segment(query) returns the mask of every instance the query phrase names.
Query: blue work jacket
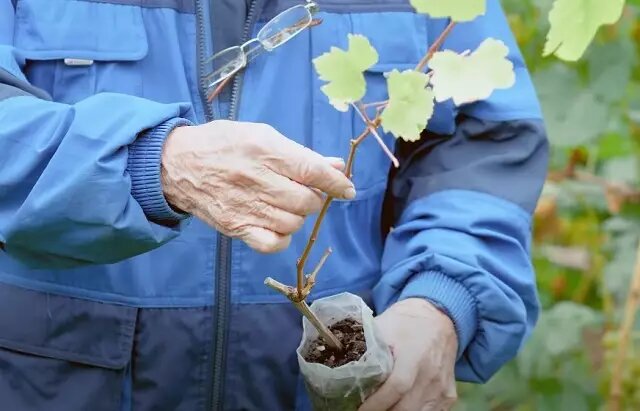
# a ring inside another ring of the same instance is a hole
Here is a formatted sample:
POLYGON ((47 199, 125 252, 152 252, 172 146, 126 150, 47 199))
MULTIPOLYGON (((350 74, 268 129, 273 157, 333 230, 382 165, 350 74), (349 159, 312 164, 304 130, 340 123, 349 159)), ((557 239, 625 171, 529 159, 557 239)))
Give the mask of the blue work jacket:
MULTIPOLYGON (((211 70, 209 58, 214 52, 250 39, 268 19, 298 2, 289 0, 0 0, 0 355, 0 409, 9 411, 276 410, 309 409, 294 354, 301 332, 301 318, 289 302, 262 283, 268 275, 290 285, 295 283, 295 263, 311 230, 312 217, 284 252, 265 256, 167 205, 160 183, 160 157, 164 138, 177 126, 226 118, 270 124, 284 135, 324 155, 346 157, 350 139, 364 127, 356 114, 336 112, 322 93, 311 60, 335 46, 346 48, 347 33, 365 34, 381 55, 378 62, 365 73, 368 84, 366 102, 386 99, 385 72, 414 67, 448 22, 415 14, 406 0, 319 0, 321 24, 305 31, 275 51, 259 55, 212 104, 205 97, 205 75, 211 70)), ((506 42, 516 73, 516 85, 483 101, 456 108, 449 101, 438 105, 421 142, 403 144, 383 135, 402 163, 396 170, 373 139, 363 142, 353 169, 357 198, 332 204, 309 262, 314 263, 329 246, 334 250, 319 277, 311 300, 343 291, 359 294, 379 313, 398 300, 413 297, 426 298, 447 313, 455 324, 460 346, 455 375, 462 381, 485 381, 517 353, 537 320, 538 302, 530 256, 531 217, 546 174, 547 140, 534 88, 498 0, 489 0, 485 16, 456 26, 443 47, 461 52, 475 47, 488 36, 506 42)))

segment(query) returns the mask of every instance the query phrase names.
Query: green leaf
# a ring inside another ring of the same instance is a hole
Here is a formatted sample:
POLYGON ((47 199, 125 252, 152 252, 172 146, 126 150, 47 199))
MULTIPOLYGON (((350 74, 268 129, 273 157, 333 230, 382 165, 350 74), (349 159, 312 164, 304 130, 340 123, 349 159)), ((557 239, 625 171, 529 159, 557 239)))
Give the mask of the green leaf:
POLYGON ((435 53, 429 64, 432 70, 432 82, 436 98, 439 103, 452 97, 455 104, 459 105, 487 98, 497 89, 510 88, 515 82, 515 75, 512 62, 506 58, 509 51, 507 46, 502 41, 489 38, 482 42, 476 50, 469 55, 456 53, 449 50, 435 53))
POLYGON ((361 35, 348 34, 348 50, 343 50, 333 46, 330 51, 323 54, 312 61, 321 80, 329 82, 320 88, 335 108, 341 111, 347 111, 348 105, 360 100, 366 94, 366 83, 363 72, 378 62, 378 54, 367 38, 361 35))
POLYGON ((602 176, 611 181, 632 184, 637 183, 640 167, 640 161, 635 155, 628 155, 624 157, 619 157, 609 160, 603 165, 602 176))
POLYGON ((630 287, 636 253, 635 244, 629 241, 629 247, 618 247, 614 257, 604 268, 604 288, 612 295, 616 302, 621 303, 625 300, 630 287))
POLYGON ((592 91, 581 86, 576 72, 559 63, 546 69, 538 71, 534 74, 534 81, 541 103, 549 137, 553 146, 560 147, 573 147, 591 142, 606 130, 609 118, 609 109, 592 91))
POLYGON ((432 17, 437 18, 450 18, 454 21, 462 22, 466 21, 470 21, 485 13, 486 9, 486 0, 411 0, 411 4, 419 13, 428 14, 432 17))
POLYGON ((590 85, 595 94, 607 102, 615 102, 623 98, 630 82, 633 68, 637 60, 634 48, 635 46, 629 38, 621 38, 614 41, 602 44, 595 45, 590 51, 587 58, 589 66, 590 85))
POLYGON ((542 315, 537 331, 545 343, 546 350, 552 355, 560 355, 573 350, 581 350, 583 342, 583 337, 582 333, 585 328, 599 324, 601 317, 599 313, 588 307, 567 301, 564 301, 557 304, 542 315))
POLYGON ((401 72, 394 70, 388 74, 387 79, 389 102, 381 117, 383 129, 406 141, 416 141, 420 138, 420 134, 425 128, 428 121, 432 116, 434 108, 434 93, 430 88, 426 88, 430 77, 424 73, 413 70, 408 70, 401 72))
POLYGON ((600 26, 617 22, 621 17, 624 6, 624 0, 556 0, 549 16, 551 26, 543 52, 544 56, 554 54, 561 59, 569 61, 576 61, 582 56, 593 39, 600 26))
POLYGON ((605 160, 617 157, 627 156, 632 151, 633 147, 632 140, 628 137, 624 137, 619 134, 611 133, 613 134, 607 134, 601 137, 598 141, 598 156, 600 160, 605 160))

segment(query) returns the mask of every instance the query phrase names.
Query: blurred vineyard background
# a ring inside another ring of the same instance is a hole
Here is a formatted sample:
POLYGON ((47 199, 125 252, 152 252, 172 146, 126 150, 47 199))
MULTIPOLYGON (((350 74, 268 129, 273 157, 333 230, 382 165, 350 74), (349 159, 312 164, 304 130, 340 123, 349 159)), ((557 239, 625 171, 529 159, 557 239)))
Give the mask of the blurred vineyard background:
POLYGON ((533 251, 543 312, 534 333, 517 358, 500 371, 488 384, 481 386, 460 384, 458 411, 510 410, 519 411, 562 411, 605 410, 611 399, 611 381, 615 374, 622 380, 621 410, 640 410, 640 314, 636 317, 626 357, 618 370, 614 360, 620 344, 619 334, 634 268, 640 235, 640 6, 637 1, 629 1, 622 19, 617 25, 602 28, 585 56, 577 63, 565 63, 553 57, 543 58, 542 51, 549 26, 547 16, 553 0, 502 0, 509 19, 532 73, 543 108, 552 146, 549 178, 536 214, 533 251))

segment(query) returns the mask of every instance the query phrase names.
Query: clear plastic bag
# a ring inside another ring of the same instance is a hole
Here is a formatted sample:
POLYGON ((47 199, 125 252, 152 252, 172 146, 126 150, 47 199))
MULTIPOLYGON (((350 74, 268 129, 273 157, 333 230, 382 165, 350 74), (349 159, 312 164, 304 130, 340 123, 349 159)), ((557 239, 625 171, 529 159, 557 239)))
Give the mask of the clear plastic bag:
POLYGON ((304 356, 308 347, 318 336, 318 332, 306 318, 303 319, 303 335, 302 340, 297 350, 298 361, 314 411, 355 411, 368 395, 373 393, 387 378, 391 371, 393 364, 392 355, 389 348, 380 337, 374 326, 374 319, 372 311, 359 296, 348 293, 343 293, 314 301, 310 308, 325 325, 329 326, 348 317, 362 323, 364 331, 367 350, 358 361, 335 368, 331 368, 324 365, 305 361, 304 356))

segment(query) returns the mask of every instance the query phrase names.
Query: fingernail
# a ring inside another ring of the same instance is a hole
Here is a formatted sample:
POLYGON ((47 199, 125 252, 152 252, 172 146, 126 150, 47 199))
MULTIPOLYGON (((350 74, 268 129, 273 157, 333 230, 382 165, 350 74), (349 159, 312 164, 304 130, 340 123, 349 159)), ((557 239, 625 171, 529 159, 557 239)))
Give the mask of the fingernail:
POLYGON ((343 196, 344 198, 349 200, 354 199, 356 195, 356 191, 355 188, 351 187, 351 188, 346 189, 343 194, 343 196))

